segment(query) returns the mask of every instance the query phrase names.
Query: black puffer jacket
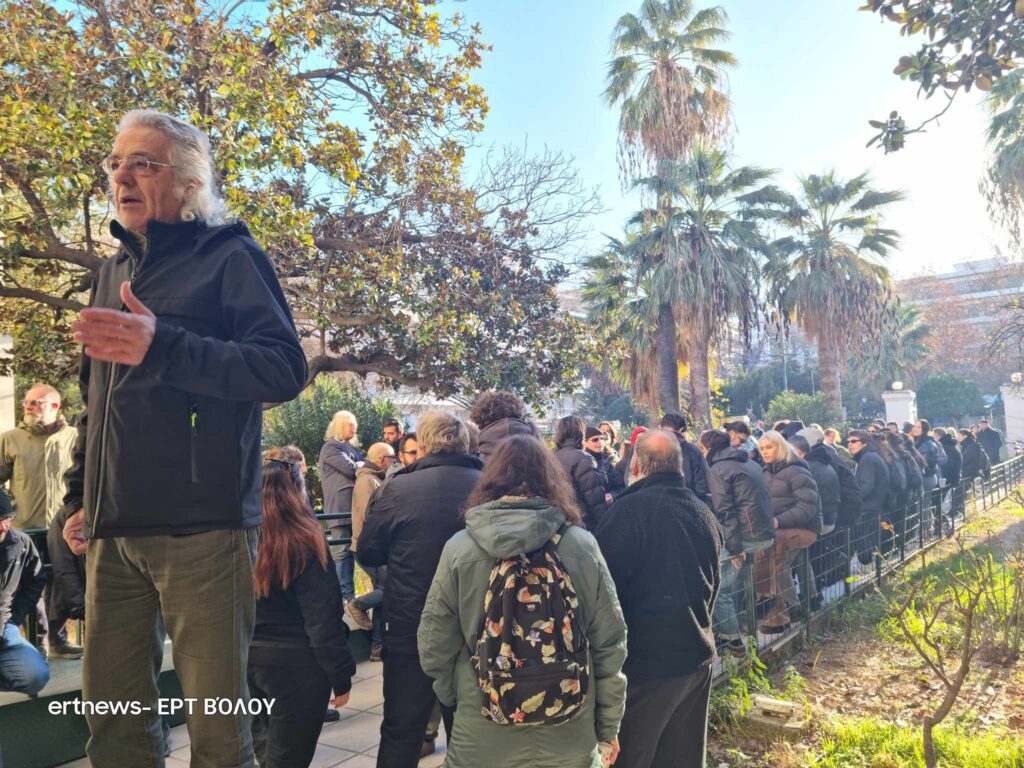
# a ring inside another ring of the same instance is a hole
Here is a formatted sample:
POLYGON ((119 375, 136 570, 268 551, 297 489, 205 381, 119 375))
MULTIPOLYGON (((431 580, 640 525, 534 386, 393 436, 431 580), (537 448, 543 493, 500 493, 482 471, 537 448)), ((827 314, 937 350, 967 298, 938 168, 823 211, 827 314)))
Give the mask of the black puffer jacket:
POLYGON ((887 508, 886 504, 889 490, 889 472, 887 464, 874 448, 866 445, 859 453, 854 454, 854 459, 857 463, 856 477, 861 493, 863 515, 879 516, 885 514, 887 508))
POLYGON ((991 466, 989 456, 982 448, 973 435, 969 435, 960 442, 960 448, 962 460, 961 473, 963 480, 973 480, 978 478, 989 479, 991 466))
POLYGON ((540 434, 534 424, 524 420, 507 417, 494 422, 481 429, 478 438, 478 453, 485 463, 491 454, 492 455, 501 441, 512 435, 526 435, 540 438, 540 434))
POLYGON ((140 366, 103 363, 82 355, 79 384, 87 410, 79 422, 73 464, 66 474, 65 506, 85 509, 86 529, 91 538, 199 533, 212 530, 255 527, 261 523, 261 433, 264 402, 285 402, 294 398, 305 384, 307 368, 290 311, 269 258, 240 223, 209 227, 196 221, 167 224, 154 221, 149 223, 144 254, 134 236, 115 221, 110 232, 123 244, 117 255, 103 262, 93 282, 89 305, 121 310, 120 285, 130 280, 133 292, 157 317, 155 336, 140 366))
POLYGON ((571 479, 576 492, 577 500, 583 513, 585 525, 592 531, 596 529, 606 509, 605 490, 593 459, 588 453, 570 443, 564 443, 556 448, 554 454, 571 479))
POLYGON ((771 495, 773 511, 780 528, 804 528, 820 534, 822 525, 822 515, 817 486, 806 462, 795 456, 791 463, 777 462, 766 465, 763 470, 771 495))
POLYGON ((464 526, 462 511, 465 502, 479 478, 483 464, 479 458, 465 454, 437 453, 424 456, 389 479, 371 498, 362 530, 357 543, 357 559, 363 566, 388 566, 384 606, 385 619, 384 647, 392 653, 416 654, 419 619, 445 543, 464 526))
POLYGON ((711 458, 707 477, 713 504, 712 509, 723 531, 726 549, 732 554, 756 551, 774 543, 774 517, 771 498, 766 480, 760 466, 749 458, 747 451, 741 448, 725 448, 711 458))
POLYGON ((833 526, 837 523, 841 501, 841 491, 839 477, 833 465, 840 463, 835 454, 822 444, 818 443, 810 449, 805 459, 817 486, 822 515, 823 526, 833 526))
POLYGON ((962 464, 962 454, 955 438, 951 435, 947 434, 939 441, 944 449, 947 457, 946 465, 943 467, 942 474, 947 486, 955 486, 959 484, 961 478, 962 464))

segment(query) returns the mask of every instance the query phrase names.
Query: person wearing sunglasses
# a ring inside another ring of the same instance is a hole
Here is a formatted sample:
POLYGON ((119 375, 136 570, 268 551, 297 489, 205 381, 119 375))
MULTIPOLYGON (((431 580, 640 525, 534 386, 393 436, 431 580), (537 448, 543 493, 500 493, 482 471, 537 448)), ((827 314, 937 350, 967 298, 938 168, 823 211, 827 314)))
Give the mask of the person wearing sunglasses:
MULTIPOLYGON (((79 377, 86 411, 79 423, 73 465, 66 475, 64 540, 76 555, 86 552, 86 647, 98 648, 83 661, 83 699, 107 702, 143 701, 138 715, 90 710, 87 755, 95 768, 149 765, 163 745, 157 705, 160 655, 139 650, 163 647, 165 633, 173 642, 175 670, 187 699, 249 699, 245 671, 255 611, 252 568, 261 518, 261 427, 264 404, 292 401, 306 384, 307 365, 291 314, 272 262, 241 222, 231 219, 218 189, 217 166, 207 135, 193 125, 160 111, 134 110, 123 117, 105 163, 114 215, 109 232, 119 250, 101 264, 92 285, 89 304, 71 324, 83 351, 79 377)), ((187 715, 193 762, 206 765, 254 765, 252 741, 246 714, 206 715, 200 710, 187 715)))
POLYGON ((854 530, 854 546, 859 550, 858 559, 863 566, 869 564, 878 539, 881 519, 887 512, 887 504, 890 487, 890 473, 887 463, 872 444, 872 436, 865 430, 851 430, 847 436, 847 446, 857 464, 855 475, 861 495, 862 505, 861 518, 854 530))

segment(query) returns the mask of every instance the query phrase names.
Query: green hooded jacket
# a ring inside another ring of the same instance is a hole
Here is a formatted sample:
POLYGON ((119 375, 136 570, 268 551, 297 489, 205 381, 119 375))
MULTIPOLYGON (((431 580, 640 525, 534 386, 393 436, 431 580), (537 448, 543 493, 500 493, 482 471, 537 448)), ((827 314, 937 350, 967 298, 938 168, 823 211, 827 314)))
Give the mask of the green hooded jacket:
POLYGON ((579 615, 590 645, 590 688, 584 706, 574 718, 560 725, 523 727, 497 725, 482 715, 483 697, 469 650, 477 644, 490 573, 496 561, 541 548, 565 520, 563 513, 544 499, 509 497, 468 510, 465 529, 451 538, 446 545, 428 595, 418 632, 419 657, 424 671, 435 680, 434 690, 442 704, 457 707, 454 730, 449 740, 446 768, 494 768, 527 766, 569 768, 601 768, 597 742, 616 738, 625 707, 626 679, 621 670, 626 656, 626 627, 613 582, 593 535, 576 525, 567 529, 557 550, 580 601, 579 615))
POLYGON ((0 485, 10 480, 10 493, 15 503, 16 514, 13 526, 21 530, 46 528, 62 506, 65 493, 64 473, 71 466, 77 433, 75 428, 65 425, 48 436, 43 426, 22 424, 16 428, 0 435, 0 485))

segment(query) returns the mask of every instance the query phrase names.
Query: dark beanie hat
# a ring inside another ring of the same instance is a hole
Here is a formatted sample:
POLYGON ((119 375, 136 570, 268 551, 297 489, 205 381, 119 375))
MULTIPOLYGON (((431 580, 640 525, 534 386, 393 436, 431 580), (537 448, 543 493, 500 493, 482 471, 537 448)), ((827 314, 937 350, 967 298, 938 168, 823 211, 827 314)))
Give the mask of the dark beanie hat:
POLYGON ((587 426, 585 434, 585 440, 588 440, 594 437, 603 436, 604 433, 599 429, 595 427, 591 426, 587 426))
POLYGON ((0 489, 0 520, 12 518, 15 516, 15 512, 12 503, 7 495, 0 489))

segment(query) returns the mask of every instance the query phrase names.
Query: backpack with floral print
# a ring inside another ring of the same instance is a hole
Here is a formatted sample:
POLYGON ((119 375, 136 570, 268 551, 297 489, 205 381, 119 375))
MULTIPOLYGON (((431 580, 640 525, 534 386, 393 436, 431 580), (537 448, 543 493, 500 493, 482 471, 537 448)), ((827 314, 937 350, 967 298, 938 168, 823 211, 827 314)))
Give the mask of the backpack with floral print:
POLYGON ((474 660, 484 697, 483 716, 500 725, 552 725, 567 721, 582 708, 589 686, 588 645, 577 615, 579 602, 570 578, 557 553, 557 546, 567 527, 563 525, 541 549, 516 558, 498 561, 492 570, 484 602, 484 614, 474 660))

